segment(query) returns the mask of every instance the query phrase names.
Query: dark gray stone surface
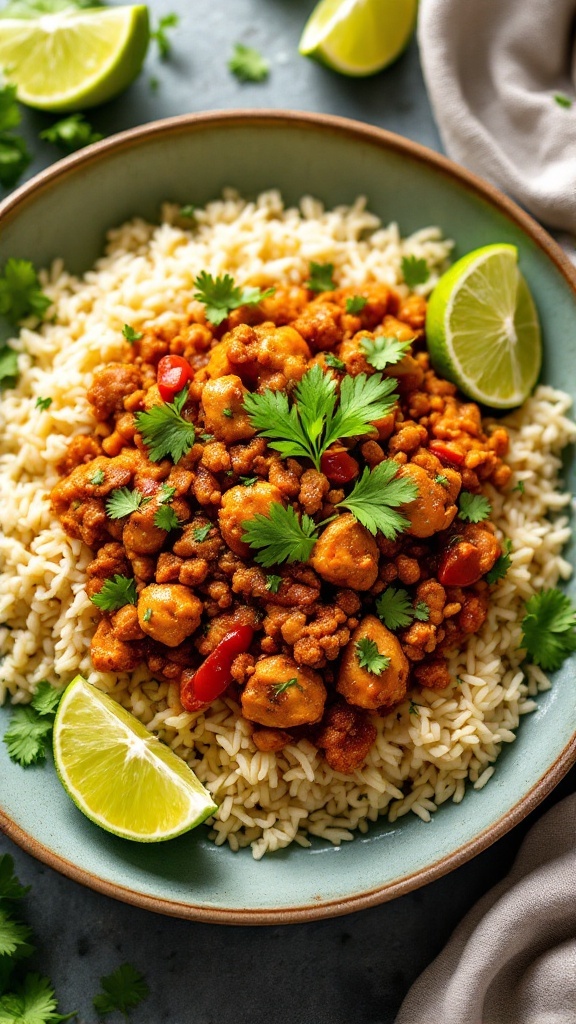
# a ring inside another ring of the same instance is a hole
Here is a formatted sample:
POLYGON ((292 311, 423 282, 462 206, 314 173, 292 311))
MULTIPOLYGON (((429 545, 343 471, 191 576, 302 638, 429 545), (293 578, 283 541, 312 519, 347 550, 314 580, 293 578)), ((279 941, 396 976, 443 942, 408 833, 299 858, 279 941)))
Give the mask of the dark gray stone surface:
MULTIPOLYGON (((247 929, 199 924, 164 918, 117 902, 83 888, 38 863, 0 835, 0 853, 11 852, 21 881, 33 885, 24 910, 37 939, 36 967, 53 979, 63 1012, 77 1007, 85 1024, 97 1021, 91 1004, 101 976, 128 960, 146 975, 152 994, 130 1017, 134 1024, 269 1024, 391 1024, 412 981, 435 956, 467 909, 508 870, 527 828, 544 809, 576 788, 575 769, 532 816, 480 856, 443 879, 393 902, 343 918, 301 925, 247 929)), ((173 114, 211 109, 286 108, 333 113, 377 124, 439 150, 441 146, 425 92, 415 43, 393 67, 369 80, 347 80, 298 56, 297 45, 304 21, 315 4, 311 0, 151 0, 152 19, 173 10, 181 15, 169 60, 161 63, 152 49, 141 77, 125 95, 88 115, 95 128, 106 134, 173 114), (272 73, 264 84, 239 84, 225 65, 236 40, 256 46, 271 59, 272 73), (149 81, 155 77, 160 83, 154 91, 149 81)), ((30 175, 58 158, 58 150, 37 140, 37 133, 55 118, 27 111, 23 127, 36 156, 30 175)))

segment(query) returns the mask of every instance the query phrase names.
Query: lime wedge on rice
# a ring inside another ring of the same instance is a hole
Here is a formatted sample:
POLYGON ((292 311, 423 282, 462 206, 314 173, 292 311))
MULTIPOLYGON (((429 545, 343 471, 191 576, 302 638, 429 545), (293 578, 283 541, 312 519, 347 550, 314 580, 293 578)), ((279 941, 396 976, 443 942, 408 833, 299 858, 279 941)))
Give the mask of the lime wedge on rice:
POLYGON ((145 5, 82 9, 71 8, 34 18, 0 18, 0 62, 5 78, 17 86, 17 98, 26 105, 46 111, 67 112, 94 106, 109 100, 127 87, 140 71, 149 42, 148 10, 145 5))
POLYGON ((382 70, 394 61, 405 49, 415 28, 418 0, 321 0, 313 11, 304 29, 299 46, 299 51, 302 55, 316 59, 336 71, 349 76, 367 76, 382 70))
POLYGON ((172 750, 147 731, 143 724, 109 697, 78 676, 68 686, 60 702, 54 725, 54 755, 57 771, 66 790, 79 809, 98 825, 118 836, 142 842, 154 842, 170 839, 195 827, 216 811, 217 806, 191 770, 172 750))
POLYGON ((513 244, 493 244, 472 251, 459 260, 441 277, 429 300, 426 322, 427 342, 433 366, 444 376, 458 385, 462 392, 470 398, 494 408, 510 408, 520 405, 529 395, 537 379, 542 361, 541 336, 537 312, 527 284, 518 268, 518 250, 513 244))

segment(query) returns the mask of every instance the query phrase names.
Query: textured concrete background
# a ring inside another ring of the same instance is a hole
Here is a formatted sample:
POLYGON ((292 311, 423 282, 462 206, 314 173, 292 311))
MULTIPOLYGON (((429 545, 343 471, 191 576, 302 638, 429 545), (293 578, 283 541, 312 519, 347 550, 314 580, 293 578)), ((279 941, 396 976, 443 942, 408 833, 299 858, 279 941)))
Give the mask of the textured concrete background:
MULTIPOLYGON (((165 918, 121 904, 85 889, 37 863, 0 835, 0 853, 11 852, 22 882, 33 885, 24 910, 39 945, 35 966, 53 979, 63 1012, 78 1008, 81 1022, 95 1024, 92 997, 99 989, 99 977, 128 960, 146 975, 152 994, 130 1017, 134 1024, 298 1024, 391 1024, 410 984, 438 952, 467 909, 508 870, 529 824, 547 807, 576 788, 575 769, 530 818, 480 856, 443 879, 391 903, 347 917, 303 925, 247 929, 197 924, 165 918)), ((140 78, 125 95, 88 116, 96 129, 107 134, 168 115, 211 109, 250 108, 289 108, 338 114, 379 125, 439 150, 441 146, 424 89, 415 43, 392 68, 369 80, 347 80, 298 56, 297 46, 302 27, 315 2, 310 0, 150 0, 153 19, 172 10, 181 16, 169 60, 161 64, 153 47, 140 78), (267 83, 242 85, 227 71, 226 62, 236 40, 256 46, 270 59, 273 68, 267 83)), ((23 127, 36 158, 28 177, 59 157, 57 148, 38 141, 36 134, 55 119, 28 111, 23 127)))

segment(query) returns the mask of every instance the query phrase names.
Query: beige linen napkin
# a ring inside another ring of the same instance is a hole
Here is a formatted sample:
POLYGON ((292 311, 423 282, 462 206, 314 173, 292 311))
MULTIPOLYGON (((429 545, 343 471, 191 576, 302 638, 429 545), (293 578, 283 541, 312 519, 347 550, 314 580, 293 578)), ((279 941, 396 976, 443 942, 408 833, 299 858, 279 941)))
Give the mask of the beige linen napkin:
POLYGON ((441 954, 417 980, 402 1005, 396 1024, 576 1024, 576 797, 575 793, 557 804, 533 826, 524 841, 510 874, 475 905, 456 930, 441 954))
POLYGON ((576 233, 576 0, 421 0, 418 31, 424 77, 447 155, 503 189, 547 225, 576 233), (555 99, 556 94, 574 100, 572 106, 561 106, 555 99))

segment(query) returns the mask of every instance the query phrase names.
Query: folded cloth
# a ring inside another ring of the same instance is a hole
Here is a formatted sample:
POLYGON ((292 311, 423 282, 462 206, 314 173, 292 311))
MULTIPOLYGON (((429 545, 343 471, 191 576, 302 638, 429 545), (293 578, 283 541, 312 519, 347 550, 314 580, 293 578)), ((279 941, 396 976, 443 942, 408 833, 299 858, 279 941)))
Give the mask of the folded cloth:
POLYGON ((576 1020, 576 797, 575 793, 556 805, 534 825, 525 838, 510 874, 475 905, 462 921, 439 956, 415 982, 402 1005, 395 1024, 573 1024, 576 1020))
POLYGON ((576 0, 420 0, 418 33, 424 76, 440 133, 448 155, 504 190, 547 225, 576 233, 576 53, 575 38, 576 0))

